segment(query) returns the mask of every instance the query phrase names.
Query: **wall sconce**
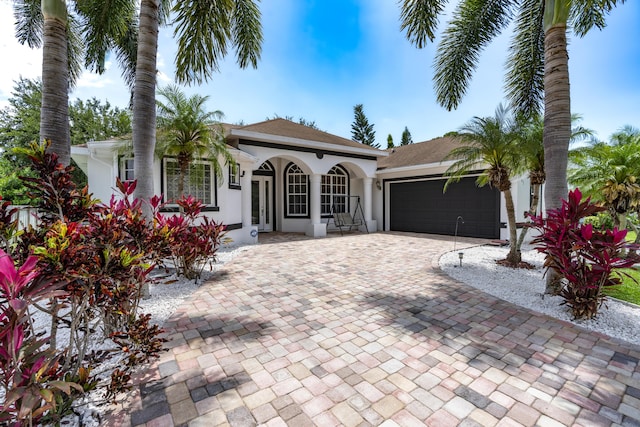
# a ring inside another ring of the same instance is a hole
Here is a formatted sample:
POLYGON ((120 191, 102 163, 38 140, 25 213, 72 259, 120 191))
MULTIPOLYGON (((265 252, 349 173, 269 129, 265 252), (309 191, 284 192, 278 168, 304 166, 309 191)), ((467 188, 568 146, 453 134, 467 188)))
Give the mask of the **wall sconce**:
POLYGON ((381 184, 379 180, 376 181, 376 186, 378 190, 381 190, 382 188, 381 184))
POLYGON ((242 170, 240 174, 240 177, 244 177, 245 176, 245 172, 247 171, 243 170, 242 170))

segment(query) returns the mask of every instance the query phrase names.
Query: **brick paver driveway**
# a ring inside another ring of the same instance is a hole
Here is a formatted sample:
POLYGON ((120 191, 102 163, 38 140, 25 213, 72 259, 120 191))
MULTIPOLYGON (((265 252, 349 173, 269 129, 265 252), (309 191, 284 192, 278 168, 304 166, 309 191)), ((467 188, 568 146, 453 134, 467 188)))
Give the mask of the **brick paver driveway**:
POLYGON ((217 280, 204 285, 167 322, 171 349, 143 376, 128 406, 109 417, 109 425, 179 426, 252 425, 329 426, 387 425, 480 426, 640 425, 640 349, 518 307, 482 293, 450 279, 437 269, 437 257, 452 248, 452 240, 427 236, 381 233, 255 245, 242 257, 227 264, 217 280))

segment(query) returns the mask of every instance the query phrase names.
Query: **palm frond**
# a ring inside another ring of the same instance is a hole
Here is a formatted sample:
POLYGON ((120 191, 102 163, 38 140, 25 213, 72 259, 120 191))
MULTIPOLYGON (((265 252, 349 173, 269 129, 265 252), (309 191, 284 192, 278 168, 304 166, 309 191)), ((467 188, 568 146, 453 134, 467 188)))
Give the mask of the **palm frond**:
POLYGON ((401 14, 400 18, 401 24, 401 31, 406 31, 406 36, 408 40, 418 48, 421 49, 426 46, 427 41, 433 42, 438 24, 438 17, 442 12, 447 1, 445 0, 403 0, 401 7, 401 14))
POLYGON ((519 135, 516 131, 516 122, 513 118, 509 109, 501 104, 497 107, 493 117, 475 117, 460 128, 456 138, 462 145, 453 149, 444 159, 457 159, 445 172, 445 176, 449 177, 445 185, 445 191, 451 183, 459 181, 462 177, 474 170, 483 169, 482 173, 477 181, 478 185, 488 184, 497 188, 502 191, 510 186, 510 179, 512 175, 525 169, 526 162, 518 144, 519 135))
POLYGON ((635 143, 640 144, 640 129, 630 125, 625 125, 613 134, 612 134, 610 138, 611 142, 615 145, 619 145, 635 143))
POLYGON ((178 48, 176 56, 176 80, 180 83, 201 83, 208 80, 219 68, 219 63, 227 53, 228 46, 232 39, 231 22, 234 5, 234 0, 209 1, 182 1, 175 3, 173 10, 175 14, 174 22, 175 26, 174 35, 178 42, 178 48))
POLYGON ((68 64, 69 84, 70 90, 74 87, 80 76, 83 70, 82 63, 82 59, 84 52, 84 46, 81 35, 82 30, 81 29, 82 25, 74 15, 69 15, 67 21, 67 48, 68 64))
POLYGON ((20 44, 26 44, 31 48, 40 48, 42 45, 42 37, 44 20, 41 8, 41 0, 14 0, 14 11, 16 36, 20 44))
POLYGON ((211 162, 219 181, 223 179, 223 170, 220 162, 220 158, 224 159, 225 163, 232 163, 233 159, 226 145, 224 130, 220 122, 224 118, 224 114, 219 110, 207 111, 205 105, 209 98, 208 96, 194 95, 187 97, 177 85, 170 85, 159 89, 158 93, 161 97, 157 101, 158 114, 157 118, 158 128, 156 150, 156 157, 175 156, 184 164, 191 163, 196 159, 205 158, 211 162))
POLYGON ((235 6, 232 17, 233 37, 233 42, 237 52, 237 62, 241 68, 245 68, 250 65, 255 69, 260 58, 263 39, 261 21, 261 13, 255 0, 235 0, 235 6))
POLYGON ((137 59, 138 31, 139 25, 138 18, 135 14, 133 18, 128 25, 128 28, 124 35, 115 40, 115 45, 114 50, 122 71, 122 77, 131 90, 133 89, 137 59))
POLYGON ((172 8, 172 0, 159 0, 158 13, 159 25, 162 26, 168 25, 170 21, 170 16, 172 8))
POLYGON ((606 28, 606 17, 617 4, 623 4, 626 0, 582 0, 578 1, 572 1, 569 19, 576 35, 582 37, 594 27, 601 29, 606 28))
POLYGON ((543 26, 544 2, 537 0, 524 0, 520 6, 515 24, 514 35, 511 41, 506 67, 507 69, 505 87, 510 104, 517 113, 527 118, 540 113, 542 107, 544 94, 544 31, 543 26))
POLYGON ((434 64, 435 71, 434 82, 438 102, 448 110, 456 109, 468 87, 472 74, 476 67, 483 48, 507 26, 511 17, 511 9, 515 0, 464 0, 459 4, 438 48, 434 64))
POLYGON ((89 69, 100 74, 104 73, 107 53, 117 45, 116 41, 126 36, 130 29, 130 23, 135 20, 136 10, 136 2, 131 0, 112 0, 108 1, 94 0, 86 0, 81 2, 75 2, 77 14, 83 19, 83 37, 86 47, 85 66, 89 69))

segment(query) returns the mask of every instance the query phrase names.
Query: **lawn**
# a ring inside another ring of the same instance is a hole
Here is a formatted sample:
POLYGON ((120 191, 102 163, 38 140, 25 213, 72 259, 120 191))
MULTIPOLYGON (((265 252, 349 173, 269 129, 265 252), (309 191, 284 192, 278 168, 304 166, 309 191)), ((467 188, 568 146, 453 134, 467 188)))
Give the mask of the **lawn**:
POLYGON ((635 304, 640 305, 640 270, 634 269, 625 269, 626 274, 627 273, 634 278, 623 276, 623 284, 616 286, 604 288, 604 294, 615 298, 635 304))
MULTIPOLYGON (((604 288, 604 294, 612 297, 638 305, 640 305, 640 269, 633 268, 631 269, 625 269, 625 272, 629 274, 632 278, 625 276, 622 277, 623 283, 617 286, 604 288)), ((629 231, 626 237, 627 242, 633 242, 636 237, 636 233, 633 231, 629 231)))

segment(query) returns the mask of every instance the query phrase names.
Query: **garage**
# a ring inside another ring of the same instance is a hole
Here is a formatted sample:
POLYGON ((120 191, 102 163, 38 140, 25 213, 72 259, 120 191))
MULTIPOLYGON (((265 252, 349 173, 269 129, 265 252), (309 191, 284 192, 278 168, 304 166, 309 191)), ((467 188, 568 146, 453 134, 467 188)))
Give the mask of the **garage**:
POLYGON ((447 188, 447 192, 443 194, 443 187, 446 180, 440 179, 391 182, 389 188, 390 230, 395 231, 401 231, 448 235, 455 235, 456 220, 459 215, 464 219, 464 223, 458 223, 458 236, 496 239, 500 237, 500 195, 499 191, 488 186, 476 187, 476 177, 469 177, 451 185, 447 188))

